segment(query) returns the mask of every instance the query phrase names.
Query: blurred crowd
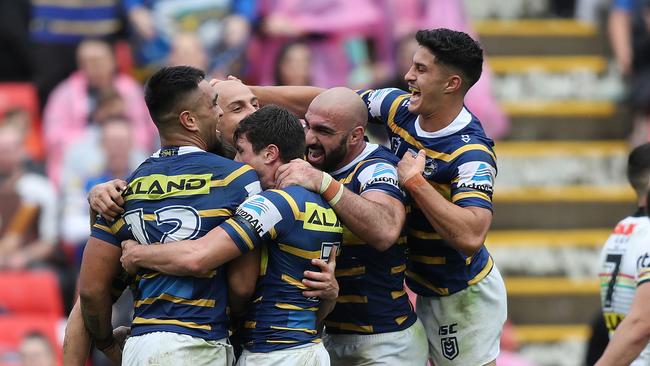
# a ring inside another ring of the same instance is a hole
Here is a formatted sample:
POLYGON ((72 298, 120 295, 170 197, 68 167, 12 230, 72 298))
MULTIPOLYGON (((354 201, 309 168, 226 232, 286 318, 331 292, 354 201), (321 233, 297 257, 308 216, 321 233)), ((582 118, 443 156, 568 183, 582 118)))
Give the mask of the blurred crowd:
MULTIPOLYGON (((45 269, 56 274, 62 294, 62 317, 70 310, 75 296, 76 280, 83 247, 89 235, 87 192, 94 184, 115 178, 124 178, 160 144, 143 99, 143 83, 157 68, 167 65, 190 65, 205 70, 211 77, 222 78, 234 74, 246 83, 262 85, 313 85, 323 87, 343 85, 353 88, 394 87, 407 89, 403 76, 409 68, 417 45, 413 36, 416 29, 444 27, 465 31, 476 38, 461 0, 32 0, 0 0, 0 203, 0 271, 37 271, 45 269)), ((483 75, 467 96, 468 108, 483 121, 487 134, 497 140, 507 135, 508 120, 491 91, 491 74, 486 63, 483 75)), ((51 350, 40 334, 27 334, 22 348, 51 350)), ((648 72, 636 68, 638 58, 624 58, 631 52, 624 49, 619 60, 628 74, 648 72)), ((633 1, 618 1, 623 12, 635 15, 633 1)), ((560 13, 565 10, 566 1, 556 1, 560 13)), ((648 55, 635 49, 634 55, 648 55)))

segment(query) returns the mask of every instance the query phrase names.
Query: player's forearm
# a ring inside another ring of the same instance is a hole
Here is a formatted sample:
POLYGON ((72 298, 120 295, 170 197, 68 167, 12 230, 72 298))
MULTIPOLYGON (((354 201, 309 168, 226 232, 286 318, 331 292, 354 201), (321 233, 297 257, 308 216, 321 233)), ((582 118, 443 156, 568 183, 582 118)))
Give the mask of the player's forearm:
POLYGON ((650 340, 650 327, 647 321, 636 317, 626 317, 617 328, 614 336, 609 343, 605 351, 595 366, 608 366, 629 365, 633 360, 637 358, 640 353, 647 345, 650 340))
POLYGON ((140 245, 134 246, 132 254, 133 263, 140 267, 171 275, 182 276, 196 276, 205 274, 210 271, 202 262, 202 248, 197 241, 183 241, 158 245, 140 245))
POLYGON ((229 301, 231 313, 235 317, 243 316, 254 294, 260 267, 260 248, 256 249, 241 256, 233 260, 228 263, 227 273, 229 288, 229 301))
POLYGON ((485 229, 476 214, 468 209, 460 207, 450 202, 432 187, 428 183, 418 185, 409 187, 408 190, 413 200, 424 214, 428 221, 442 238, 452 246, 466 255, 471 256, 483 246, 489 225, 485 229))
POLYGON ((316 314, 317 320, 316 322, 317 326, 317 330, 320 332, 324 323, 325 318, 333 311, 336 305, 336 300, 325 300, 321 299, 320 303, 319 308, 316 314))
POLYGON ((112 303, 108 286, 103 287, 97 286, 93 289, 80 288, 80 307, 84 325, 91 337, 95 342, 98 349, 103 349, 109 347, 113 341, 112 334, 112 326, 111 322, 112 310, 112 303))
POLYGON ((401 232, 405 219, 405 211, 404 207, 401 203, 396 201, 395 205, 382 204, 363 197, 345 189, 342 198, 332 207, 341 221, 349 230, 366 243, 378 250, 383 251, 391 247, 397 240, 401 232))
POLYGON ((308 86, 251 86, 249 87, 255 96, 257 96, 261 104, 265 105, 270 104, 276 104, 285 107, 302 119, 305 115, 311 101, 325 89, 308 86))
POLYGON ((78 300, 71 312, 67 322, 63 347, 63 365, 80 366, 85 366, 89 353, 91 344, 90 339, 90 335, 87 331, 84 325, 84 321, 81 312, 80 303, 78 300))

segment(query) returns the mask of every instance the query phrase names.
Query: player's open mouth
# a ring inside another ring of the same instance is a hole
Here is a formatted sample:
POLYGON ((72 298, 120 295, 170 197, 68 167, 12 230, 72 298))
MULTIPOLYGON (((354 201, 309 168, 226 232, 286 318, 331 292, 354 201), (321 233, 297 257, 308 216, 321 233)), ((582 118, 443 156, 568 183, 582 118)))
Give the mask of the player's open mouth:
POLYGON ((316 163, 316 164, 321 162, 324 158, 324 151, 323 149, 315 148, 309 148, 308 151, 307 156, 307 160, 312 164, 316 163))
POLYGON ((419 100, 421 96, 421 93, 419 89, 415 87, 411 86, 410 85, 409 89, 411 93, 411 99, 410 97, 411 102, 415 102, 419 100))

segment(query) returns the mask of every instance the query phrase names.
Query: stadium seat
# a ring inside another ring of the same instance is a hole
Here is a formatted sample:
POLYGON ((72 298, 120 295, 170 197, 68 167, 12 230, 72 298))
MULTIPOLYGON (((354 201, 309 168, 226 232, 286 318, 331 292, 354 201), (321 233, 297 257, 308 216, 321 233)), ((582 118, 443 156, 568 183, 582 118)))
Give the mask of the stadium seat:
POLYGON ((32 315, 57 317, 58 318, 63 317, 63 305, 58 280, 55 274, 49 271, 9 271, 7 272, 0 272, 0 314, 32 315))
POLYGON ((37 332, 42 334, 49 340, 53 347, 57 361, 57 365, 62 365, 62 353, 63 323, 61 318, 48 316, 8 315, 0 316, 0 366, 15 366, 19 365, 18 352, 18 348, 24 336, 30 333, 37 332))
POLYGON ((14 108, 20 108, 24 109, 29 113, 31 121, 27 135, 26 142, 26 147, 31 157, 36 160, 41 160, 44 156, 44 145, 42 139, 41 125, 37 89, 30 83, 16 83, 10 82, 8 83, 0 83, 0 117, 4 116, 6 112, 14 108))

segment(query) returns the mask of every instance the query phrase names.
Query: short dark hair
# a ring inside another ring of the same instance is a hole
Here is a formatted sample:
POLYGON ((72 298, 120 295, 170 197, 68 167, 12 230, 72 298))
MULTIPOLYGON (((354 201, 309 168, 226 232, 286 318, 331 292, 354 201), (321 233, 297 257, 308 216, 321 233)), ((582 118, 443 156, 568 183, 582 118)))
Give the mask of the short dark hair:
POLYGON ((628 159, 627 174, 628 180, 639 196, 647 192, 649 181, 650 183, 650 143, 646 143, 635 148, 630 154, 628 159))
POLYGON ((293 159, 302 158, 304 154, 306 145, 304 129, 298 118, 288 110, 276 105, 266 105, 242 120, 239 124, 234 133, 234 142, 245 135, 247 139, 251 144, 254 152, 257 153, 267 146, 273 144, 277 146, 279 150, 280 158, 283 162, 288 162, 293 159))
POLYGON ((145 86, 145 101, 152 119, 158 128, 164 127, 165 121, 163 121, 164 116, 174 110, 179 102, 183 100, 188 94, 198 89, 198 85, 205 77, 205 73, 198 69, 188 66, 162 67, 150 77, 145 86))
POLYGON ((473 39, 466 33, 443 28, 426 30, 419 30, 416 34, 416 39, 419 45, 427 48, 435 57, 435 61, 444 65, 458 70, 463 78, 466 85, 464 90, 466 91, 479 80, 482 71, 483 57, 483 51, 478 42, 473 39))

